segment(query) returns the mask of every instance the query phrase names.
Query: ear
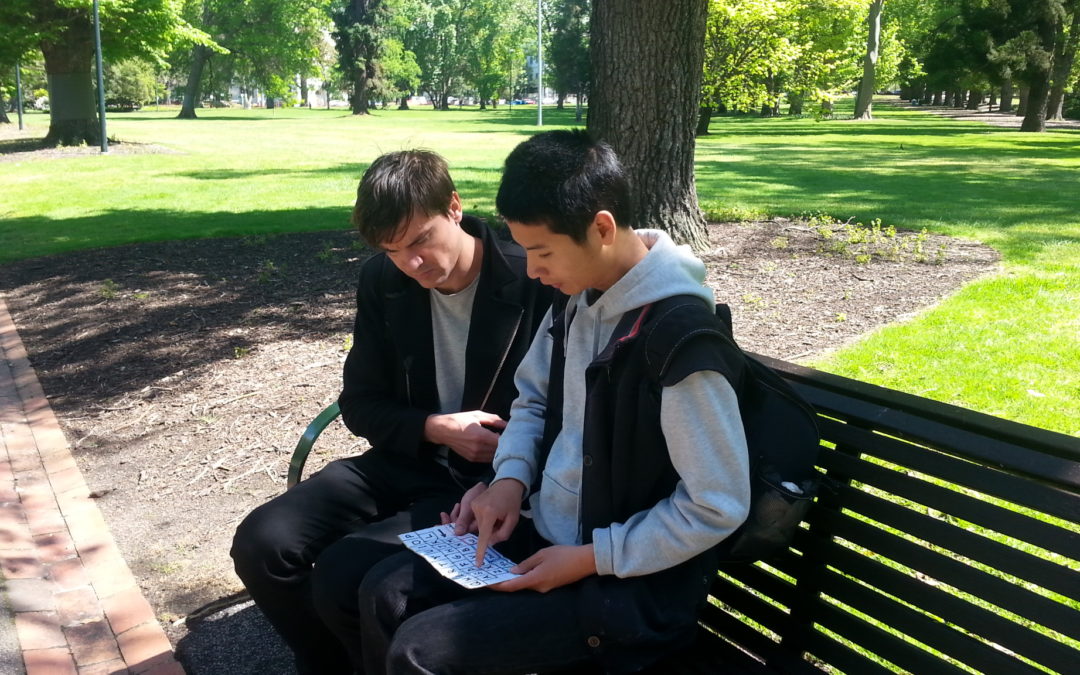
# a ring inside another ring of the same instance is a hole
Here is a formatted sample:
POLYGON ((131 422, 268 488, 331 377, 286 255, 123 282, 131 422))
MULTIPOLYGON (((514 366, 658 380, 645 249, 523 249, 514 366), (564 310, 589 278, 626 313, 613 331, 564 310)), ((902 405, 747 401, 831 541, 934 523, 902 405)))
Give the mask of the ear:
POLYGON ((613 215, 608 210, 603 210, 596 213, 593 220, 592 224, 595 228, 600 238, 601 243, 605 245, 611 245, 614 241, 616 235, 617 225, 613 215))
POLYGON ((460 198, 457 192, 455 190, 452 194, 450 202, 447 210, 449 215, 454 221, 456 223, 460 224, 462 218, 463 212, 460 198))

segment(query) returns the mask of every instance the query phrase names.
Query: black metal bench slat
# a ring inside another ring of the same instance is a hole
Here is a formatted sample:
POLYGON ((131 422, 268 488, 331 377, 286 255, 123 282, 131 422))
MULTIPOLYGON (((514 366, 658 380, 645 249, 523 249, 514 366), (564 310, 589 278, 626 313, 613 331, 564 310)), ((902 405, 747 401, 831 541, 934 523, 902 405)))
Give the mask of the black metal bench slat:
POLYGON ((985 600, 1000 608, 1075 639, 1080 639, 1080 611, 955 559, 946 554, 937 552, 854 518, 820 508, 810 516, 812 523, 876 554, 921 572, 938 581, 985 600))
MULTIPOLYGON (((741 588, 733 587, 722 592, 716 599, 725 604, 727 608, 710 605, 703 611, 702 620, 709 628, 746 651, 766 661, 770 671, 808 675, 819 674, 820 670, 800 656, 801 652, 795 652, 768 637, 729 612, 728 608, 760 623, 757 617, 744 610, 748 608, 753 611, 753 602, 762 602, 741 588)), ((876 665, 867 659, 866 663, 876 665)), ((858 672, 869 672, 867 669, 858 672)))
MULTIPOLYGON (((918 673, 960 673, 964 671, 917 646, 868 622, 846 610, 821 599, 815 611, 815 622, 828 629, 857 646, 901 668, 903 672, 918 673)), ((816 630, 811 636, 807 651, 814 652, 822 640, 834 641, 836 639, 816 630)))
POLYGON ((751 657, 741 651, 740 648, 768 662, 769 666, 761 665, 761 669, 766 669, 771 672, 779 671, 807 675, 815 675, 821 673, 814 666, 802 660, 800 655, 786 652, 776 643, 735 616, 718 607, 710 605, 703 610, 702 619, 705 624, 723 638, 713 636, 714 640, 723 645, 724 654, 739 667, 749 670, 751 657), (733 643, 736 647, 726 641, 733 643))
POLYGON ((1044 466, 1047 470, 1023 471, 1048 480, 1056 480, 1075 490, 1080 488, 1080 439, 1006 420, 972 410, 824 372, 765 356, 754 355, 785 378, 822 413, 858 418, 883 431, 903 431, 901 437, 916 436, 934 447, 946 447, 984 463, 1015 468, 1044 466), (1030 462, 1007 449, 1002 453, 1001 445, 1012 446, 1038 458, 1030 462), (1065 463, 1044 461, 1047 456, 1064 459, 1065 463))
POLYGON ((997 498, 1072 522, 1080 522, 1080 496, 1049 484, 1034 486, 1030 479, 1017 477, 993 468, 951 456, 940 451, 912 445, 904 441, 830 419, 819 418, 818 423, 822 433, 829 440, 859 448, 873 456, 997 498))
MULTIPOLYGON (((922 445, 939 448, 948 448, 950 452, 992 466, 1054 483, 1074 491, 1080 488, 1080 440, 1075 443, 1064 442, 1068 447, 1061 456, 1056 452, 1031 452, 1034 445, 1022 444, 1016 445, 994 436, 987 436, 929 418, 916 415, 835 392, 801 386, 795 386, 821 414, 863 426, 922 445)), ((1056 438, 1062 435, 1044 432, 1056 438)))
MULTIPOLYGON (((664 659, 660 662, 642 671, 642 675, 714 675, 719 672, 728 675, 768 675, 771 671, 767 666, 711 632, 701 629, 694 643, 689 647, 664 659)), ((805 675, 820 675, 820 671, 812 668, 805 675)))
MULTIPOLYGON (((799 537, 796 545, 810 549, 814 558, 829 559, 831 566, 841 573, 851 576, 895 597, 906 600, 946 622, 955 625, 1048 667, 1064 671, 1078 659, 1075 650, 1048 636, 1042 634, 956 595, 911 577, 864 554, 818 537, 804 535, 799 537)), ((837 515, 836 520, 843 519, 855 529, 876 529, 848 517, 837 515)), ((842 530, 838 535, 850 541, 863 537, 848 537, 842 530)), ((893 535, 877 530, 883 537, 901 540, 893 535)), ((885 623, 891 623, 891 616, 877 617, 885 623)), ((937 623, 937 619, 926 617, 927 621, 937 623)), ((968 574, 974 571, 967 567, 968 574)))
MULTIPOLYGON (((976 560, 1070 598, 1080 598, 1080 575, 1066 566, 1049 561, 1025 551, 972 532, 941 519, 935 518, 858 489, 842 486, 837 489, 842 493, 845 507, 888 526, 898 529, 934 545, 940 546, 960 555, 976 560)), ((832 459, 845 463, 859 462, 849 458, 841 459, 838 452, 832 459)))
POLYGON ((844 475, 892 494, 982 526, 1018 540, 1044 548, 1075 560, 1080 560, 1080 535, 1057 525, 1039 520, 1020 512, 1011 510, 868 461, 854 458, 838 452, 824 452, 821 465, 830 470, 838 469, 844 475))
MULTIPOLYGON (((1024 667, 1021 662, 942 623, 928 621, 926 617, 896 601, 837 574, 826 575, 822 588, 825 595, 869 616, 889 619, 886 624, 901 634, 896 634, 881 629, 864 618, 843 608, 836 608, 846 613, 851 619, 876 628, 858 643, 860 647, 877 654, 888 654, 899 645, 914 647, 907 638, 914 639, 929 649, 920 649, 905 658, 913 659, 908 662, 895 659, 896 663, 914 672, 938 672, 944 669, 959 670, 957 666, 931 650, 935 650, 984 672, 1018 671, 1033 674, 1042 672, 1032 667, 1024 667)), ((894 652, 893 659, 901 658, 894 652)))
MULTIPOLYGON (((720 572, 728 575, 789 609, 795 605, 798 591, 793 584, 757 566, 744 564, 736 565, 721 566, 720 572)), ((721 576, 712 586, 731 582, 721 576)))
MULTIPOLYGON (((781 637, 793 633, 792 617, 786 612, 777 608, 758 597, 746 589, 732 583, 714 584, 710 593, 715 599, 781 637)), ((769 649, 775 642, 768 636, 760 635, 756 638, 748 635, 747 639, 752 640, 746 646, 756 653, 769 649)), ((711 611, 707 606, 704 611, 707 617, 711 611)))

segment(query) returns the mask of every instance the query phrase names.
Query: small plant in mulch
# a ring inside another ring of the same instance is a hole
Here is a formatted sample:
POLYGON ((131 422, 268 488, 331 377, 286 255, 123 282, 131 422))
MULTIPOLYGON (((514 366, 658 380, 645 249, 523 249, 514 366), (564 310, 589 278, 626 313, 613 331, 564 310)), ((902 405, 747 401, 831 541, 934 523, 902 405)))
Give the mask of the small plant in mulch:
POLYGON ((883 225, 880 218, 871 219, 867 224, 850 219, 845 222, 823 213, 812 213, 805 216, 808 227, 813 234, 819 238, 818 253, 843 257, 852 260, 861 265, 865 265, 877 260, 893 262, 910 262, 941 265, 947 260, 947 250, 944 241, 931 251, 929 245, 930 235, 925 227, 920 232, 898 230, 894 225, 883 225))

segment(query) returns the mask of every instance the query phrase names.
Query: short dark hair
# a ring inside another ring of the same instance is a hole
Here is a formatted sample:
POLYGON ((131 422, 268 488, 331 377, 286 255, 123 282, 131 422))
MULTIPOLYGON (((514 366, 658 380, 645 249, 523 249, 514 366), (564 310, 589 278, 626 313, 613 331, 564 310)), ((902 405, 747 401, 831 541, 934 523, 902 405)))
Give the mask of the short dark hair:
POLYGON ((387 153, 376 159, 364 173, 357 190, 357 197, 351 220, 367 243, 372 246, 379 246, 395 237, 416 213, 422 213, 429 216, 448 213, 455 187, 449 173, 446 161, 438 154, 427 150, 415 149, 387 153))
POLYGON ((585 241, 588 226, 600 210, 611 211, 618 226, 629 227, 632 209, 629 181, 614 151, 607 143, 592 139, 586 130, 553 130, 537 135, 518 145, 507 157, 495 205, 503 219, 530 225, 546 224, 553 232, 568 235, 577 243, 585 241))

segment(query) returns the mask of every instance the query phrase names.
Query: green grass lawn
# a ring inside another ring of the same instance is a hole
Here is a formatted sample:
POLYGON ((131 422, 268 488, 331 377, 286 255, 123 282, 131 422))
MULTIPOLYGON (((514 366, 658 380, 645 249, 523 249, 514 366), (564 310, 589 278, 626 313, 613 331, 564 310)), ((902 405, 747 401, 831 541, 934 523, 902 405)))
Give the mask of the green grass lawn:
MULTIPOLYGON (((1036 135, 945 119, 920 111, 894 109, 878 104, 875 121, 735 118, 716 119, 698 146, 698 186, 703 207, 716 218, 824 212, 844 220, 880 218, 887 224, 979 239, 1002 251, 1004 274, 972 283, 937 307, 908 322, 888 327, 815 364, 831 371, 1075 435, 1080 434, 1080 131, 1052 131, 1036 135)), ((204 110, 197 121, 175 120, 176 110, 111 115, 108 133, 124 141, 164 145, 172 154, 121 154, 0 163, 0 262, 60 252, 151 240, 345 228, 357 180, 368 163, 382 152, 420 145, 447 155, 467 210, 490 215, 502 159, 526 135, 536 132, 534 107, 524 109, 382 112, 360 119, 340 110, 204 110)), ((545 111, 545 128, 573 125, 573 112, 545 111)), ((27 123, 43 135, 47 116, 30 114, 27 123)))

